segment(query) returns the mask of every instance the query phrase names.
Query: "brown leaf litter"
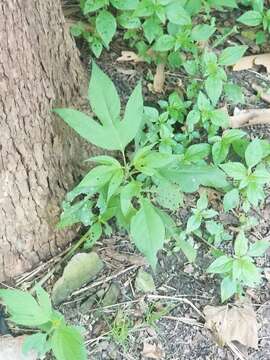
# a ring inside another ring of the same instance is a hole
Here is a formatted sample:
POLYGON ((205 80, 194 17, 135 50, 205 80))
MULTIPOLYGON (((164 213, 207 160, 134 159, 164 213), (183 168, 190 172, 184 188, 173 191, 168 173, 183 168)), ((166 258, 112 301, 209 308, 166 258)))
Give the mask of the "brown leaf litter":
POLYGON ((267 53, 263 54, 247 56, 242 57, 233 67, 233 71, 238 71, 251 69, 255 66, 263 66, 265 67, 267 72, 270 73, 270 53, 267 53))
POLYGON ((234 115, 230 117, 230 126, 233 128, 237 128, 248 125, 269 124, 270 124, 270 109, 256 109, 240 110, 236 110, 234 115))
POLYGON ((258 326, 256 318, 256 314, 250 302, 246 300, 236 302, 234 305, 214 306, 207 306, 204 308, 205 320, 205 327, 211 331, 216 341, 220 346, 229 345, 233 342, 236 341, 245 346, 257 349, 258 347, 258 326))

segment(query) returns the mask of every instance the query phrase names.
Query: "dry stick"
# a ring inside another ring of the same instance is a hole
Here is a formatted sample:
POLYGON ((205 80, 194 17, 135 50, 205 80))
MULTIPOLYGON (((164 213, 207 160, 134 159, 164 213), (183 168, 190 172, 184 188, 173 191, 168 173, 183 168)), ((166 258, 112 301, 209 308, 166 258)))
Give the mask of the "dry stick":
POLYGON ((193 319, 183 317, 167 316, 163 316, 162 318, 170 320, 179 321, 185 323, 183 324, 198 326, 198 327, 202 327, 203 329, 204 325, 201 323, 200 323, 193 319))
POLYGON ((148 295, 147 298, 152 299, 160 299, 176 301, 185 303, 189 305, 204 319, 205 319, 205 317, 203 313, 189 300, 185 298, 180 298, 171 296, 155 295, 148 295))
POLYGON ((60 266, 64 262, 71 256, 72 256, 75 251, 85 242, 88 236, 88 232, 86 232, 78 241, 78 242, 74 244, 68 252, 52 269, 35 285, 31 288, 30 293, 33 293, 35 288, 37 285, 42 286, 45 282, 49 281, 48 280, 60 266))
POLYGON ((139 267, 139 265, 133 265, 113 275, 109 276, 106 278, 100 280, 90 285, 76 291, 72 293, 72 297, 74 295, 78 295, 90 289, 103 284, 112 280, 123 274, 139 267))

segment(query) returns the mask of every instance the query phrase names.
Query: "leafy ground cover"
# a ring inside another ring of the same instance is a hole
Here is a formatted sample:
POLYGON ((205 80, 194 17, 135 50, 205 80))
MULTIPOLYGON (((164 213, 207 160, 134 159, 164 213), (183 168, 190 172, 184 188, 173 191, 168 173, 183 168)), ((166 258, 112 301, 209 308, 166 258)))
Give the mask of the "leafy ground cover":
POLYGON ((88 96, 91 107, 84 113, 74 109, 55 109, 56 113, 70 126, 88 141, 102 149, 104 155, 90 159, 89 171, 77 186, 66 195, 59 227, 81 224, 83 233, 83 251, 96 250, 106 265, 100 279, 76 292, 59 307, 68 322, 85 327, 89 359, 191 359, 223 359, 237 358, 270 359, 269 346, 269 271, 270 265, 269 242, 269 161, 270 149, 267 116, 270 65, 269 44, 269 5, 267 1, 174 1, 166 0, 94 1, 84 0, 77 4, 67 3, 65 9, 76 16, 71 29, 82 49, 82 57, 87 64, 91 56, 97 57, 91 64, 91 77, 88 96), (225 326, 230 322, 226 316, 232 316, 232 323, 242 325, 234 333, 225 326), (255 56, 247 65, 239 62, 247 59, 245 55, 255 56), (264 61, 255 57, 264 52, 264 61), (246 127, 238 126, 244 117, 246 127), (240 71, 232 71, 236 63, 240 71), (264 109, 259 115, 254 109, 264 109), (113 299, 105 300, 109 292, 113 299), (242 109, 253 109, 244 114, 242 109), (261 324, 259 333, 256 320, 261 324))

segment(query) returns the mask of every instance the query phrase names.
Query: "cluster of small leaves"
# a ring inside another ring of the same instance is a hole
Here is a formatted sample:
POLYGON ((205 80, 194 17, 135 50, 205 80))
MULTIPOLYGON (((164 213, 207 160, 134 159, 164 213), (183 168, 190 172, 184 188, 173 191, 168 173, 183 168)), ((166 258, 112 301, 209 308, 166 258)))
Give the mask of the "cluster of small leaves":
POLYGON ((205 14, 209 14, 212 8, 221 10, 225 7, 233 8, 237 8, 237 1, 233 0, 228 1, 218 0, 102 0, 80 0, 80 7, 87 21, 78 23, 71 28, 71 31, 74 36, 82 36, 88 43, 95 56, 99 57, 102 51, 103 47, 108 48, 110 43, 115 35, 118 27, 124 30, 124 39, 128 40, 133 47, 137 48, 139 55, 150 61, 154 59, 156 61, 167 61, 172 67, 179 67, 182 61, 179 50, 183 51, 187 50, 196 53, 198 42, 207 40, 214 34, 216 30, 214 18, 211 20, 211 24, 192 24, 192 17, 200 13, 205 14))
POLYGON ((66 324, 63 316, 52 308, 51 300, 47 292, 40 287, 36 287, 36 298, 29 293, 20 290, 4 289, 0 289, 0 296, 1 302, 5 305, 10 316, 9 320, 18 325, 31 328, 36 328, 37 332, 25 338, 23 346, 23 353, 25 354, 34 349, 39 358, 43 358, 45 354, 51 351, 57 360, 86 360, 87 356, 81 333, 81 329, 66 324))

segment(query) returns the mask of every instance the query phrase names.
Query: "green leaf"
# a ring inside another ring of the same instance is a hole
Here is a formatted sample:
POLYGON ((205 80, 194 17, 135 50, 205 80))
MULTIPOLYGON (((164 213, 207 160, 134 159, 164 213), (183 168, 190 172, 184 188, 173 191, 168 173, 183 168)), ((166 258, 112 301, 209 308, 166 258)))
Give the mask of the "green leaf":
POLYGON ((251 244, 247 253, 247 255, 252 257, 263 256, 268 248, 270 247, 270 242, 266 240, 259 240, 252 244, 251 244))
MULTIPOLYGON (((120 111, 120 99, 118 95, 117 91, 113 83, 109 77, 93 62, 92 65, 92 70, 91 79, 89 85, 88 96, 90 101, 91 107, 94 112, 101 121, 104 126, 109 127, 113 127, 117 120, 119 121, 120 111)), ((111 137, 115 135, 111 133, 111 137)))
POLYGON ((110 181, 108 189, 107 201, 116 193, 119 188, 121 184, 124 179, 124 173, 122 169, 119 169, 115 171, 110 181))
POLYGON ((90 117, 80 112, 70 109, 58 109, 54 110, 58 115, 62 117, 64 121, 83 137, 94 145, 110 150, 120 150, 123 152, 127 144, 134 139, 138 131, 141 126, 143 110, 143 104, 141 92, 141 84, 138 84, 131 95, 127 104, 124 116, 124 120, 120 122, 120 102, 119 97, 113 84, 109 78, 93 63, 92 75, 89 88, 89 96, 92 108, 101 121, 101 125, 90 117))
POLYGON ((174 48, 175 44, 175 39, 173 36, 169 35, 161 35, 163 36, 159 37, 154 46, 154 50, 160 52, 165 52, 170 50, 174 48))
POLYGON ((250 26, 257 26, 261 24, 262 20, 262 15, 261 13, 257 11, 252 11, 252 10, 246 12, 237 19, 240 23, 250 26))
POLYGON ((215 110, 214 109, 211 113, 211 122, 215 125, 219 127, 226 128, 228 127, 229 123, 229 118, 228 114, 224 111, 219 109, 215 110))
MULTIPOLYGON (((48 322, 51 320, 52 312, 53 311, 49 311, 47 301, 44 297, 44 303, 40 304, 36 301, 34 297, 28 293, 20 290, 0 289, 0 297, 7 308, 8 311, 11 316, 10 320, 20 325, 27 326, 33 326, 31 327, 39 326, 48 322)), ((40 295, 40 296, 43 301, 42 295, 40 295)))
POLYGON ((201 211, 202 210, 203 210, 207 209, 208 205, 208 199, 206 191, 204 191, 200 196, 200 197, 197 202, 197 209, 201 211))
POLYGON ((263 150, 259 139, 255 139, 249 144, 245 152, 245 157, 246 163, 250 168, 255 166, 256 165, 262 160, 263 156, 263 150))
POLYGON ((259 201, 264 199, 264 193, 261 185, 256 183, 257 182, 249 182, 247 188, 247 197, 249 202, 255 207, 259 206, 258 205, 259 201))
POLYGON ((140 192, 140 185, 138 182, 134 181, 133 181, 129 183, 122 188, 120 194, 120 199, 121 209, 124 215, 126 216, 131 208, 132 207, 132 203, 131 202, 133 198, 134 197, 138 196, 140 192))
POLYGON ((230 272, 232 270, 232 266, 233 260, 232 258, 225 255, 219 257, 208 267, 207 272, 210 273, 214 273, 218 274, 230 272))
POLYGON ((220 79, 214 76, 210 76, 206 79, 205 83, 205 87, 207 94, 209 97, 213 105, 216 106, 219 100, 222 93, 223 87, 223 81, 220 79))
POLYGON ((29 352, 33 350, 37 353, 38 356, 42 358, 50 348, 49 344, 47 341, 47 336, 49 335, 42 333, 37 333, 26 337, 23 343, 22 350, 22 351, 25 356, 29 352))
POLYGON ((229 47, 222 51, 222 52, 219 58, 219 64, 224 66, 228 66, 233 65, 242 57, 248 48, 248 46, 242 45, 240 46, 233 46, 229 47))
POLYGON ((236 85, 237 84, 227 83, 229 84, 225 84, 224 87, 225 95, 229 102, 235 105, 240 104, 244 104, 245 102, 245 97, 240 86, 236 85))
POLYGON ((100 222, 95 222, 90 228, 87 233, 88 236, 87 239, 84 244, 84 249, 86 249, 88 250, 92 248, 95 243, 99 240, 102 234, 103 228, 102 230, 102 226, 100 222))
POLYGON ((116 27, 117 27, 116 21, 113 15, 109 12, 105 10, 104 10, 100 12, 96 18, 96 29, 102 40, 105 46, 108 47, 108 46, 112 39, 116 31, 116 27))
POLYGON ((143 23, 143 26, 144 34, 146 38, 150 44, 157 38, 161 36, 163 32, 162 29, 162 28, 159 22, 156 18, 150 17, 143 23))
POLYGON ((100 188, 102 187, 109 182, 112 177, 114 172, 116 170, 114 166, 101 165, 96 167, 89 171, 77 186, 76 188, 82 188, 86 187, 93 188, 100 188))
POLYGON ((221 283, 221 298, 222 302, 224 302, 234 295, 236 292, 237 294, 237 285, 235 281, 229 276, 228 276, 224 278, 221 283))
POLYGON ((238 162, 228 162, 228 163, 220 165, 220 166, 226 173, 229 177, 231 177, 236 180, 241 180, 246 178, 247 176, 247 170, 244 165, 238 162))
POLYGON ((223 141, 219 141, 215 143, 214 144, 212 148, 212 154, 214 163, 217 165, 225 161, 229 152, 229 150, 230 146, 223 141))
POLYGON ((189 241, 181 240, 177 242, 177 244, 180 248, 188 260, 190 262, 194 262, 196 260, 197 252, 195 248, 193 247, 189 241))
POLYGON ((95 58, 99 58, 102 52, 103 48, 103 46, 101 40, 97 39, 98 38, 93 38, 93 39, 90 44, 91 50, 94 54, 97 57, 95 58))
POLYGON ((205 41, 209 39, 214 33, 216 30, 217 29, 213 26, 212 26, 205 24, 198 24, 200 25, 196 25, 192 30, 191 34, 191 38, 196 41, 205 41))
POLYGON ((110 0, 111 4, 116 8, 120 10, 135 10, 138 5, 139 1, 140 0, 110 0))
POLYGON ((118 126, 118 130, 122 139, 125 148, 127 144, 128 144, 134 139, 142 125, 143 119, 143 107, 142 86, 140 81, 133 91, 128 101, 126 106, 123 120, 118 126))
POLYGON ((223 200, 223 204, 225 212, 227 212, 235 208, 239 205, 240 200, 239 191, 238 189, 232 189, 232 190, 226 193, 223 200))
POLYGON ((222 138, 222 142, 223 141, 227 144, 231 144, 234 142, 239 140, 247 135, 247 133, 246 132, 239 129, 232 129, 224 131, 222 138))
POLYGON ((186 231, 188 233, 190 233, 196 230, 200 227, 202 220, 202 216, 198 214, 197 214, 189 217, 187 224, 186 231))
POLYGON ((185 161, 190 162, 197 162, 203 159, 209 155, 210 151, 210 145, 206 143, 199 143, 201 144, 196 144, 189 146, 185 153, 184 158, 185 161))
POLYGON ((94 12, 105 6, 105 5, 109 3, 109 1, 107 0, 86 0, 84 4, 83 11, 84 15, 86 15, 91 12, 94 12))
POLYGON ((200 120, 200 112, 196 110, 193 110, 188 113, 186 120, 187 126, 188 124, 189 131, 193 131, 195 123, 196 125, 200 120))
POLYGON ((167 179, 172 182, 180 185, 181 190, 184 192, 191 193, 197 191, 200 185, 212 187, 217 188, 222 188, 228 185, 225 174, 219 169, 217 167, 205 165, 182 165, 184 166, 172 167, 168 167, 164 169, 159 170, 160 174, 167 179))
POLYGON ((191 24, 191 18, 187 11, 183 8, 179 2, 173 2, 172 4, 168 5, 166 10, 168 19, 171 23, 178 25, 187 25, 191 24))
POLYGON ((250 286, 254 286, 260 283, 261 281, 261 276, 259 271, 256 266, 252 263, 250 258, 249 257, 245 257, 241 259, 240 258, 241 274, 241 279, 244 283, 245 285, 250 286))
POLYGON ((134 242, 137 247, 144 255, 147 259, 152 268, 155 269, 157 262, 157 254, 158 250, 162 249, 165 238, 165 230, 163 222, 154 207, 148 199, 141 199, 141 207, 137 214, 132 218, 131 223, 131 236, 134 242))
POLYGON ((54 331, 51 341, 53 353, 57 360, 87 360, 87 356, 86 351, 81 334, 74 327, 62 326, 54 331))
POLYGON ((247 254, 248 248, 248 240, 245 235, 244 232, 245 231, 240 231, 236 238, 236 239, 234 243, 234 250, 235 254, 237 257, 241 257, 247 254))
POLYGON ((169 209, 173 211, 178 210, 183 203, 183 194, 180 189, 178 185, 165 181, 161 181, 158 185, 156 189, 156 192, 155 199, 159 204, 161 206, 165 208, 169 209))
POLYGON ((118 168, 121 168, 121 166, 120 162, 113 157, 105 155, 98 155, 100 156, 95 156, 90 158, 84 161, 94 162, 103 165, 114 166, 118 168))

